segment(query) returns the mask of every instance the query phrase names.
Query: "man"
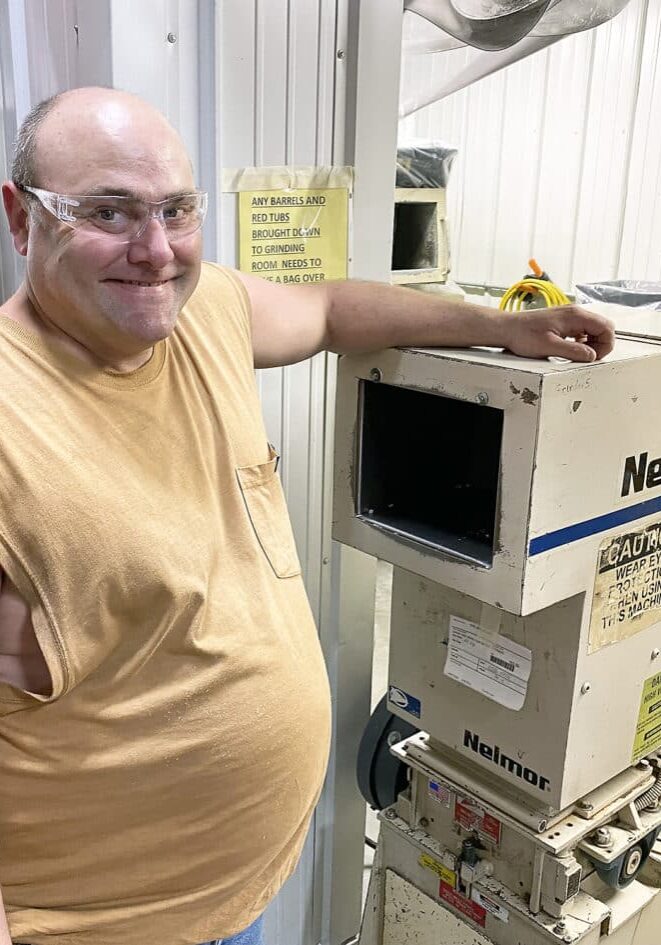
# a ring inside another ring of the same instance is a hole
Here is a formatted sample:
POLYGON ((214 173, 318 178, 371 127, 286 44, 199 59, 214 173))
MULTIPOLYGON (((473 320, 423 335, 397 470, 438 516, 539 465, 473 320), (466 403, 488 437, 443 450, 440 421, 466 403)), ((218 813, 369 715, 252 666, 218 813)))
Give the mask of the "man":
POLYGON ((276 471, 277 459, 265 436, 252 368, 289 364, 325 349, 343 353, 403 344, 506 347, 521 355, 591 361, 610 352, 614 336, 608 321, 571 306, 516 318, 477 306, 452 304, 398 289, 350 282, 311 287, 283 287, 201 263, 203 204, 180 138, 159 113, 131 95, 104 89, 77 89, 37 107, 20 133, 12 179, 2 189, 15 249, 27 260, 25 283, 3 306, 0 319, 0 423, 3 433, 0 463, 0 879, 13 940, 38 945, 188 945, 220 939, 249 944, 259 939, 259 916, 295 866, 323 779, 330 736, 327 682, 276 471))

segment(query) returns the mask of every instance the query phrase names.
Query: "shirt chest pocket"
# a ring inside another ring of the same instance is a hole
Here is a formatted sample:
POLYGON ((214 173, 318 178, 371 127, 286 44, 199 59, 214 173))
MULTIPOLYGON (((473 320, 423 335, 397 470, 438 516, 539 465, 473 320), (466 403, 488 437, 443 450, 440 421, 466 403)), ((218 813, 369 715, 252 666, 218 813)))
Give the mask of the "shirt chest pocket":
POLYGON ((301 571, 283 491, 277 471, 279 458, 273 447, 269 446, 270 459, 265 463, 236 468, 236 474, 248 516, 258 543, 277 577, 286 578, 298 575, 301 571))

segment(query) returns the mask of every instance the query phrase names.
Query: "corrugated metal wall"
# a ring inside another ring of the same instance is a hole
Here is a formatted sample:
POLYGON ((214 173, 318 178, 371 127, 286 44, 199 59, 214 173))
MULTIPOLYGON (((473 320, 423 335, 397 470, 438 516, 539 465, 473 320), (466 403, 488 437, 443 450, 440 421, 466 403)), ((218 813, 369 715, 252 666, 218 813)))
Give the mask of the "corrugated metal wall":
MULTIPOLYGON (((661 280, 661 128, 657 115, 661 92, 660 52, 661 6, 656 0, 633 0, 618 17, 595 30, 562 39, 559 43, 401 121, 400 142, 414 138, 435 138, 459 147, 449 187, 449 211, 453 252, 453 278, 466 283, 506 286, 523 276, 529 255, 534 255, 558 283, 569 288, 578 282, 618 278, 661 280)), ((404 99, 453 74, 479 55, 476 51, 463 49, 442 53, 404 56, 402 94, 404 99)), ((422 32, 424 20, 406 14, 420 25, 412 27, 422 32)))
MULTIPOLYGON (((336 1, 332 0, 225 0, 219 5, 220 123, 219 161, 223 168, 263 165, 332 165, 335 61, 336 1)), ((290 505, 293 526, 315 616, 319 619, 320 587, 323 434, 326 355, 289 368, 260 371, 258 377, 269 436, 283 454, 281 474, 290 505)), ((237 265, 236 196, 227 194, 221 201, 219 236, 219 259, 228 265, 237 265)))

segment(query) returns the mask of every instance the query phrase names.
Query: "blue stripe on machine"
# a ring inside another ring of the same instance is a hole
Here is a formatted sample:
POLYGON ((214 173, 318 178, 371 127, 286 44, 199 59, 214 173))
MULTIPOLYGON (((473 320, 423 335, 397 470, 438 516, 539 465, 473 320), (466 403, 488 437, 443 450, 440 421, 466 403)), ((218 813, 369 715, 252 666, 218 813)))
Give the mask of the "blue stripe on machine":
POLYGON ((533 556, 541 553, 576 541, 581 539, 645 517, 661 510, 661 496, 621 509, 542 535, 531 540, 529 546, 529 555, 533 556))

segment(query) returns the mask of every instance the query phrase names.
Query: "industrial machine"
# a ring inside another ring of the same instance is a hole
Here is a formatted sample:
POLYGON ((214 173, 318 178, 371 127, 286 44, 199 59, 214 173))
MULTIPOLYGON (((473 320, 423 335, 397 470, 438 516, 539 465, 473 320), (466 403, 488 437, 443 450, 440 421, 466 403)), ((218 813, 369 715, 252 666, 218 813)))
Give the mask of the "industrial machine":
POLYGON ((603 363, 522 360, 502 351, 401 349, 341 358, 338 377, 334 538, 394 564, 388 708, 415 732, 391 748, 405 769, 396 801, 380 813, 381 827, 359 945, 659 945, 661 938, 661 740, 661 430, 657 421, 661 375, 661 324, 656 313, 620 311, 616 349, 603 363))

